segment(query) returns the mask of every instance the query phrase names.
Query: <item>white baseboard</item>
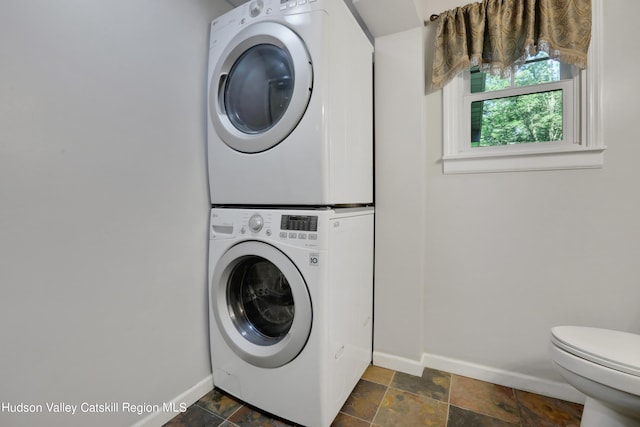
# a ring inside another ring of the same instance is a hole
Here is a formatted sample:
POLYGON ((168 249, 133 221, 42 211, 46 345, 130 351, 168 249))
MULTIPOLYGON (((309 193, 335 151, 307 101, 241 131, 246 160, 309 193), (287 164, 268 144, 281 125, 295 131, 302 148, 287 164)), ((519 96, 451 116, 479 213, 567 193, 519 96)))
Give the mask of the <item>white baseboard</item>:
MULTIPOLYGON (((186 404, 187 407, 194 403, 207 393, 214 388, 213 375, 209 375, 196 384, 170 401, 170 403, 174 403, 176 408, 179 408, 181 404, 186 404)), ((173 412, 157 411, 149 414, 139 421, 135 423, 132 427, 157 427, 161 426, 179 414, 181 412, 173 412)))
MULTIPOLYGON (((424 353, 420 361, 380 352, 373 352, 373 365, 421 377, 424 367, 441 370, 447 372, 513 388, 577 403, 584 404, 585 396, 566 383, 558 382, 486 366, 465 361, 432 354, 424 353)), ((208 376, 170 401, 178 408, 182 402, 189 406, 195 402, 214 387, 212 374, 208 376)), ((136 423, 131 427, 158 427, 175 417, 178 413, 161 411, 152 413, 136 423)))
POLYGON ((417 376, 422 376, 423 366, 420 360, 413 360, 389 354, 373 351, 373 363, 374 365, 417 376))
POLYGON ((461 360, 425 353, 422 357, 421 365, 427 367, 444 371, 451 373, 497 384, 517 389, 576 403, 584 404, 585 396, 574 388, 565 383, 540 378, 519 373, 495 368, 477 364, 461 360))

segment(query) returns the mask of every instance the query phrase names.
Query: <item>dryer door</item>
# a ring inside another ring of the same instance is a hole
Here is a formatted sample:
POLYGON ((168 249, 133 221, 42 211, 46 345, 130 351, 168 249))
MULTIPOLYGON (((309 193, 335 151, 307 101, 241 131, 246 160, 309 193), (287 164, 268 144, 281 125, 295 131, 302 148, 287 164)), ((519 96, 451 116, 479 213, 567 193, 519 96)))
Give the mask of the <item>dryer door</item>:
POLYGON ((285 139, 299 123, 307 107, 311 94, 313 79, 311 61, 303 42, 298 35, 286 26, 272 22, 261 22, 250 26, 238 33, 227 46, 214 66, 209 84, 209 116, 218 135, 231 148, 242 153, 257 153, 270 149, 285 139))
POLYGON ((268 244, 256 241, 248 241, 233 246, 223 255, 214 267, 210 295, 214 316, 223 337, 232 350, 241 358, 252 365, 268 368, 274 368, 284 365, 294 359, 304 347, 311 331, 312 313, 310 296, 304 279, 294 264, 283 252, 268 244))

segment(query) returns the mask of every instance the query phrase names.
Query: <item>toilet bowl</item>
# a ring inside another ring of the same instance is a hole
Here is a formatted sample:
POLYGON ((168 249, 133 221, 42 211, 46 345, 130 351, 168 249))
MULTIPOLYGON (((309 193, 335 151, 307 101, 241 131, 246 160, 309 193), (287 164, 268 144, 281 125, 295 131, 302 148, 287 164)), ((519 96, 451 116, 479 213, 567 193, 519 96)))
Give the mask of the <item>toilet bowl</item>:
POLYGON ((581 422, 581 427, 640 427, 640 335, 617 331, 595 328, 571 326, 552 327, 551 336, 550 355, 555 366, 567 382, 587 396, 581 422))

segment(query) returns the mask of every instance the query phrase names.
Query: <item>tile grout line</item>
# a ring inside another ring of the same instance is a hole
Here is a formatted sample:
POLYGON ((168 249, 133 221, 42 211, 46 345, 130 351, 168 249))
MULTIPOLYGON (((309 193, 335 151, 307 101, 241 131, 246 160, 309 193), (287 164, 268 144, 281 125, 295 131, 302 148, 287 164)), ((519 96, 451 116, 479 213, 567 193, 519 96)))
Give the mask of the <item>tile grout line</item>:
MULTIPOLYGON (((429 396, 424 395, 419 393, 392 386, 394 377, 395 378, 397 371, 394 370, 393 374, 386 388, 385 392, 381 401, 377 409, 373 419, 375 420, 378 414, 384 400, 390 390, 394 390, 403 393, 414 396, 421 399, 424 399, 435 402, 436 404, 441 403, 446 403, 447 407, 447 414, 445 418, 445 423, 444 427, 446 427, 448 420, 450 404, 451 389, 451 385, 452 381, 450 379, 448 390, 447 401, 442 400, 429 396)), ((371 380, 370 382, 377 384, 384 385, 371 380)), ((374 426, 373 421, 370 424, 370 426, 374 426)), ((453 378, 453 374, 451 374, 451 379, 453 378)), ((370 381, 365 379, 364 379, 366 381, 370 381)))
POLYGON ((222 415, 212 411, 210 409, 198 404, 198 401, 196 401, 196 402, 192 404, 192 406, 188 408, 188 409, 195 406, 195 407, 199 408, 204 411, 222 420, 223 420, 223 422, 227 420, 225 417, 224 419, 222 415))
POLYGON ((445 427, 447 427, 449 422, 450 411, 451 405, 451 398, 453 386, 454 375, 450 373, 450 379, 448 391, 447 404, 447 413, 445 421, 445 427))
MULTIPOLYGON (((493 415, 488 413, 481 410, 477 410, 457 405, 453 405, 460 409, 481 415, 486 417, 504 422, 513 424, 514 423, 499 416, 493 415)), ((514 388, 510 387, 506 387, 512 390, 516 403, 516 407, 518 419, 517 426, 522 427, 522 420, 519 403, 517 399, 517 396, 514 388)), ((452 384, 453 382, 453 378, 456 374, 452 374, 452 384)), ((498 385, 493 383, 489 383, 493 385, 498 385)), ((451 404, 448 405, 451 406, 451 404)))
POLYGON ((243 403, 241 403, 239 407, 225 418, 225 420, 234 425, 236 425, 236 424, 230 421, 230 418, 243 408, 246 405, 243 403))
POLYGON ((522 427, 523 427, 523 420, 520 402, 518 396, 516 389, 512 388, 512 389, 516 403, 516 407, 518 411, 519 421, 519 426, 522 427))
POLYGON ((440 399, 429 396, 424 395, 416 392, 403 389, 395 387, 388 386, 387 389, 389 390, 393 390, 423 399, 439 403, 445 403, 449 406, 449 401, 440 400, 440 399))
POLYGON ((389 381, 389 384, 386 385, 385 392, 382 397, 381 401, 379 403, 375 413, 370 423, 370 426, 373 426, 375 420, 386 397, 388 393, 396 373, 395 369, 389 381))
MULTIPOLYGON (((231 417, 246 405, 243 401, 238 400, 234 397, 234 401, 240 405, 226 417, 223 417, 223 415, 212 411, 209 409, 202 406, 198 404, 198 401, 195 402, 194 405, 219 418, 230 423, 234 426, 238 425, 230 421, 231 417)), ((221 394, 223 394, 229 397, 226 392, 221 394)), ((214 386, 214 390, 216 390, 214 386)), ((219 392, 222 390, 218 390, 219 392)))
MULTIPOLYGON (((353 418, 357 420, 362 421, 366 423, 371 424, 371 422, 363 418, 358 417, 351 414, 349 414, 345 412, 339 411, 338 415, 339 414, 342 414, 348 417, 353 418)), ((335 419, 334 420, 335 422, 335 419)))

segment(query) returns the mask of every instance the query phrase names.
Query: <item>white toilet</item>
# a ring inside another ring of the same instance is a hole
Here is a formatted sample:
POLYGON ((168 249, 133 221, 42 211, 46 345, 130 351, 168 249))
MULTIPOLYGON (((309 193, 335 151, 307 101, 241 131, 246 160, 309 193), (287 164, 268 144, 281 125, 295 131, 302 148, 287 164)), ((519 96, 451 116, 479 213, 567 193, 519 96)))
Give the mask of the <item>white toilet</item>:
POLYGON ((551 358, 561 374, 569 383, 587 396, 581 423, 581 427, 640 427, 640 335, 617 331, 595 328, 571 326, 560 326, 552 328, 550 351, 551 358))

